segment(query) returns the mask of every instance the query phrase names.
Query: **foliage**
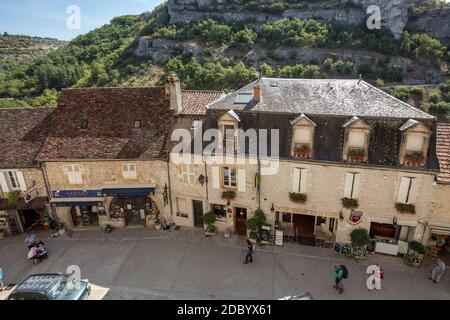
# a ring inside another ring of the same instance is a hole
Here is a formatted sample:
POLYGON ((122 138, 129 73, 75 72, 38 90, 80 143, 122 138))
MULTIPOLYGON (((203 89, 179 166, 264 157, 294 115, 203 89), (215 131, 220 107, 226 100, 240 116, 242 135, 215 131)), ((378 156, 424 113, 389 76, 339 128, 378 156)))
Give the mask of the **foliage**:
POLYGON ((217 228, 215 225, 211 224, 207 225, 206 231, 207 233, 211 233, 212 234, 216 232, 217 228))
POLYGON ((211 225, 215 223, 216 221, 216 215, 212 212, 207 212, 209 213, 205 213, 203 217, 204 223, 207 225, 211 225))
POLYGON ((222 198, 227 200, 231 200, 235 199, 236 195, 236 192, 232 191, 224 191, 222 194, 222 198))
POLYGON ((359 205, 357 200, 355 199, 347 198, 343 198, 342 197, 341 202, 344 208, 350 209, 354 209, 358 208, 359 205))
POLYGON ((230 43, 230 47, 235 48, 242 51, 247 51, 251 50, 254 46, 254 45, 257 35, 252 29, 246 28, 237 32, 232 35, 230 43))
POLYGON ((260 231, 262 226, 266 223, 267 219, 265 214, 263 210, 260 209, 256 209, 252 218, 247 219, 246 224, 247 229, 251 231, 255 232, 259 234, 260 231))
POLYGON ((414 265, 420 264, 421 260, 421 259, 418 255, 414 254, 409 254, 409 253, 405 255, 404 259, 407 264, 414 265))
POLYGON ((411 241, 409 244, 409 250, 412 250, 418 253, 418 254, 422 254, 422 255, 426 253, 426 249, 425 246, 421 243, 417 241, 411 241))
POLYGON ((59 95, 58 91, 55 89, 45 89, 42 95, 34 99, 33 98, 32 105, 34 107, 56 107, 59 95))
POLYGON ((418 151, 420 152, 412 152, 405 155, 405 160, 414 164, 422 164, 425 159, 423 152, 418 151))
POLYGON ((7 193, 7 201, 9 205, 14 205, 18 204, 20 197, 20 193, 17 191, 12 191, 7 193))
POLYGON ((351 241, 353 245, 358 246, 365 246, 369 244, 370 240, 369 234, 367 230, 363 228, 360 228, 353 230, 351 234, 351 241))
POLYGON ((307 200, 307 195, 302 193, 297 193, 291 192, 293 193, 289 193, 289 197, 292 202, 304 204, 307 200))
POLYGON ((348 151, 348 157, 349 157, 351 161, 362 161, 365 154, 365 150, 361 148, 349 148, 348 151))
POLYGON ((408 100, 409 96, 409 91, 408 87, 402 86, 394 88, 391 94, 398 99, 406 102, 408 100))
POLYGON ((367 257, 368 252, 366 246, 357 245, 353 244, 344 244, 341 248, 341 254, 345 256, 350 258, 361 259, 366 259, 367 257))
POLYGON ((396 203, 395 206, 397 211, 401 213, 405 213, 414 214, 416 213, 416 208, 414 204, 396 203))

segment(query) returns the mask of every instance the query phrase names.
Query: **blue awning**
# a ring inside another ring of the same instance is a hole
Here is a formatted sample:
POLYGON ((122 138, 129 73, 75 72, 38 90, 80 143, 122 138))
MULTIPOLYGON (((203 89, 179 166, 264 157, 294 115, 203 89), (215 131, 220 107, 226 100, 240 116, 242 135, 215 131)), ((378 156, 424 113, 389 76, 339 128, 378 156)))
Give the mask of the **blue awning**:
POLYGON ((79 206, 102 206, 105 199, 105 198, 101 197, 95 198, 91 198, 85 197, 87 198, 54 198, 50 200, 50 204, 60 207, 79 206))
POLYGON ((103 188, 102 191, 103 195, 108 196, 147 196, 151 194, 155 195, 155 186, 153 185, 142 185, 140 186, 108 186, 103 188))

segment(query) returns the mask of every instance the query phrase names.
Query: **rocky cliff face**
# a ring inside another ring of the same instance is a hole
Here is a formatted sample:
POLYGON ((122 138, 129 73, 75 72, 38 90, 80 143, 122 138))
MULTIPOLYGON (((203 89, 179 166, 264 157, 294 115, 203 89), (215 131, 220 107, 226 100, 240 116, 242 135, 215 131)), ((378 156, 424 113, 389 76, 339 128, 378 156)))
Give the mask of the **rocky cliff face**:
POLYGON ((426 33, 438 39, 443 43, 450 46, 450 8, 444 8, 442 9, 438 9, 430 10, 423 14, 417 17, 410 20, 407 25, 407 29, 412 32, 419 32, 426 33))
POLYGON ((170 22, 174 24, 179 24, 206 18, 214 18, 224 20, 230 22, 240 21, 262 23, 273 21, 282 18, 314 18, 329 21, 335 20, 344 21, 350 24, 365 24, 368 16, 366 12, 368 7, 372 5, 376 5, 380 7, 381 12, 382 24, 389 28, 396 37, 400 37, 401 33, 404 29, 408 22, 408 12, 412 7, 420 2, 420 0, 337 0, 311 1, 301 0, 282 2, 282 7, 270 7, 275 2, 272 0, 258 0, 254 1, 236 0, 168 0, 170 22))

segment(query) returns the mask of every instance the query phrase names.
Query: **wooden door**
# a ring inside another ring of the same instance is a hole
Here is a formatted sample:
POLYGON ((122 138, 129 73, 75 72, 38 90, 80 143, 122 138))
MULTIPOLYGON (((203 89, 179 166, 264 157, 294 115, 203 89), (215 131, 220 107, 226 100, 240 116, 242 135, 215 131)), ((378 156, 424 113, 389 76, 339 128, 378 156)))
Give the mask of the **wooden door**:
POLYGON ((203 203, 202 201, 192 200, 193 204, 194 220, 194 226, 197 227, 204 227, 203 216, 203 203))
POLYGON ((247 209, 243 208, 235 208, 235 221, 236 233, 239 235, 246 236, 247 234, 246 219, 247 221, 247 209))

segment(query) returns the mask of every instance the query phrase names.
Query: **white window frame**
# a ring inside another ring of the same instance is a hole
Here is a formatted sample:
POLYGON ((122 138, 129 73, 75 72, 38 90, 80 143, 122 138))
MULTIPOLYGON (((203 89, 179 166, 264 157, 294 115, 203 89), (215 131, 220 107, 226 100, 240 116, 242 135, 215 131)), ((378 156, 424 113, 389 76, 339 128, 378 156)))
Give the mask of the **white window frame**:
POLYGON ((137 171, 136 164, 134 163, 125 163, 127 164, 122 164, 122 172, 124 179, 136 179, 137 177, 137 171), (134 168, 134 170, 131 170, 131 168, 134 168))
POLYGON ((226 188, 236 188, 237 186, 237 169, 232 167, 223 167, 223 187, 226 188), (232 173, 232 172, 234 171, 234 177, 232 173), (228 183, 226 183, 226 180, 228 180, 228 183))
POLYGON ((236 125, 228 123, 224 123, 222 126, 223 148, 227 154, 231 153, 234 154, 236 150, 236 131, 237 133, 236 125), (232 137, 231 135, 227 135, 227 131, 233 131, 232 137))
POLYGON ((193 185, 196 184, 195 169, 195 165, 193 164, 181 164, 181 182, 185 184, 189 184, 193 185))
POLYGON ((19 191, 21 190, 19 181, 17 176, 17 172, 15 171, 5 171, 5 177, 7 182, 9 186, 11 186, 10 190, 13 191, 19 191))
POLYGON ((73 164, 71 165, 67 165, 66 167, 66 171, 69 182, 69 184, 74 185, 79 185, 83 184, 82 175, 82 167, 81 165, 73 164))
POLYGON ((308 126, 309 127, 303 126, 296 126, 294 130, 294 143, 296 146, 299 145, 306 145, 310 146, 312 143, 312 128, 308 126), (303 136, 304 133, 307 136, 303 136))

